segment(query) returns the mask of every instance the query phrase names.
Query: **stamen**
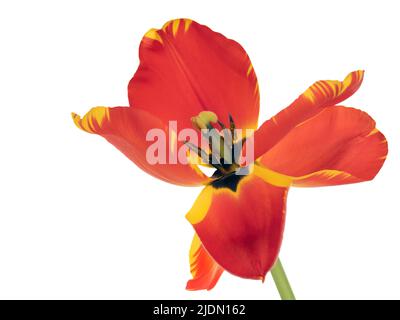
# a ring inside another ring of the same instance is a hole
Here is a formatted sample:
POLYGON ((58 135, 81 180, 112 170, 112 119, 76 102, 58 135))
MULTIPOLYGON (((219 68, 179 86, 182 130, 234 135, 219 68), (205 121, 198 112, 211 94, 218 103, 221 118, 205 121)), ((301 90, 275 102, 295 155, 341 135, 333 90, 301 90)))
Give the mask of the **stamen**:
POLYGON ((208 156, 206 152, 200 148, 196 146, 190 142, 188 141, 184 141, 185 145, 194 152, 205 162, 207 162, 208 156))
POLYGON ((232 137, 232 141, 235 141, 236 139, 235 128, 235 124, 233 118, 231 114, 229 114, 230 129, 232 137))
POLYGON ((188 141, 184 141, 185 145, 191 150, 197 154, 202 160, 205 163, 211 164, 212 166, 218 170, 223 173, 226 173, 225 169, 222 166, 212 153, 209 154, 200 148, 188 141))
POLYGON ((241 160, 238 158, 240 158, 241 152, 246 142, 247 137, 245 137, 233 144, 232 153, 233 160, 236 164, 237 163, 241 160))
POLYGON ((222 130, 226 129, 226 126, 219 120, 217 120, 217 121, 220 126, 222 130))

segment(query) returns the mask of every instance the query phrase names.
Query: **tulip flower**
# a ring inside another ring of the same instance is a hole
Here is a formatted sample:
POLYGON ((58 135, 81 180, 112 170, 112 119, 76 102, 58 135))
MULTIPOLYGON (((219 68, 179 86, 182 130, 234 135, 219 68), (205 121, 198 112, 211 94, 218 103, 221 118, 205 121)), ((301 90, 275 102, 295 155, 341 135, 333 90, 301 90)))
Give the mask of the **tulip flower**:
POLYGON ((213 289, 224 270, 241 278, 263 280, 270 270, 282 299, 294 299, 293 294, 278 257, 284 231, 287 193, 290 187, 315 187, 339 185, 367 181, 373 179, 384 163, 388 150, 386 138, 375 126, 375 122, 366 112, 339 104, 356 92, 363 80, 364 71, 353 71, 341 81, 317 81, 286 108, 258 127, 260 98, 256 74, 247 54, 238 43, 190 19, 178 19, 166 23, 160 30, 151 29, 143 37, 139 50, 140 64, 128 86, 129 107, 95 107, 82 117, 72 114, 76 126, 85 131, 105 138, 144 171, 161 180, 181 186, 204 186, 186 217, 195 231, 189 254, 192 277, 187 284, 188 290, 213 289), (168 156, 161 161, 149 161, 149 151, 155 143, 149 136, 153 129, 165 134, 168 156), (204 130, 212 132, 208 137, 209 147, 203 147, 182 137, 181 129, 194 128, 200 140, 204 140, 204 130), (215 169, 213 176, 207 176, 199 167, 202 163, 215 169), (241 162, 243 154, 249 150, 253 146, 253 161, 241 162), (236 129, 255 130, 241 139, 236 137, 236 129), (186 157, 187 163, 171 161, 177 153, 186 157), (193 155, 209 161, 193 161, 193 155), (242 141, 247 143, 237 147, 242 141))

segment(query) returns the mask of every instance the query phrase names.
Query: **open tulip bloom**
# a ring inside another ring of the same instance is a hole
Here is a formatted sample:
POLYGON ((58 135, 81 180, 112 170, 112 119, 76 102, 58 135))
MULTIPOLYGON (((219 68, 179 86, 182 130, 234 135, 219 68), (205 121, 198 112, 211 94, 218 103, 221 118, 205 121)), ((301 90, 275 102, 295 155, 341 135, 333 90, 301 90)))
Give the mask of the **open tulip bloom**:
POLYGON ((373 179, 384 163, 388 150, 387 142, 384 136, 375 126, 375 121, 366 113, 360 110, 339 105, 359 88, 363 79, 364 71, 353 71, 342 81, 317 81, 286 108, 258 127, 259 91, 256 75, 248 55, 238 43, 190 19, 179 19, 167 22, 160 30, 151 29, 144 35, 139 48, 140 64, 128 87, 129 107, 94 107, 83 117, 73 113, 73 120, 80 129, 104 137, 144 171, 166 182, 184 186, 204 186, 186 217, 195 230, 189 256, 192 279, 187 282, 187 290, 213 289, 224 270, 242 278, 263 280, 270 270, 282 299, 293 299, 294 297, 278 257, 283 235, 286 211, 286 200, 289 187, 320 187, 361 182, 373 179), (207 176, 198 166, 216 168, 212 176, 207 176))

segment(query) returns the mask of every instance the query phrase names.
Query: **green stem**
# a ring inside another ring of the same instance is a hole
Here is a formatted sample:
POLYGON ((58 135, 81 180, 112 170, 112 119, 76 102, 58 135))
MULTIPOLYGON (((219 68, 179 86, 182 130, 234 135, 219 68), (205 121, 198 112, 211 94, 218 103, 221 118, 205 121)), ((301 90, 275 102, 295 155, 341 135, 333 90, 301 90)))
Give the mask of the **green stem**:
POLYGON ((271 273, 276 286, 282 300, 296 300, 294 294, 292 290, 289 282, 287 278, 281 262, 278 257, 278 259, 274 266, 271 270, 271 273))

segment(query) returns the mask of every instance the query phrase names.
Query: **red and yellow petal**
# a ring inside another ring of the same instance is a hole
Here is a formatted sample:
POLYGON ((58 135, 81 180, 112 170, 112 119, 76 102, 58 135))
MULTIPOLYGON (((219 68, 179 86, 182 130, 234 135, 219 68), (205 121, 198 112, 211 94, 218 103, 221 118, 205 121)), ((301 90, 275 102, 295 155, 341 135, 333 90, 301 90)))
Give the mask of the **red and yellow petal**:
POLYGON ((277 258, 281 244, 284 226, 287 188, 274 186, 268 183, 254 170, 252 174, 240 177, 230 177, 224 179, 239 179, 236 188, 221 187, 225 185, 235 186, 234 180, 226 180, 217 184, 211 184, 205 187, 195 202, 192 208, 187 215, 187 219, 191 222, 204 247, 217 264, 227 271, 237 276, 252 279, 263 279, 275 262, 277 258))
POLYGON ((258 160, 260 164, 273 171, 281 173, 292 180, 292 185, 306 187, 345 184, 365 181, 373 179, 382 166, 386 158, 388 150, 387 142, 383 134, 375 128, 375 121, 366 113, 361 110, 339 106, 327 107, 327 108, 316 116, 303 123, 292 130, 271 149, 258 160))
POLYGON ((214 260, 207 252, 201 242, 196 233, 191 244, 189 257, 190 265, 191 272, 193 279, 189 280, 186 287, 187 290, 211 290, 215 286, 223 272, 223 268, 218 265, 214 260))
MULTIPOLYGON (((97 134, 103 137, 112 144, 143 170, 157 178, 174 184, 191 186, 202 185, 208 182, 209 178, 205 175, 195 166, 190 164, 186 165, 178 163, 174 164, 169 164, 167 159, 165 164, 161 163, 150 164, 146 155, 148 148, 155 142, 146 140, 147 133, 152 129, 158 129, 165 133, 166 141, 166 147, 171 146, 174 142, 174 149, 178 151, 181 146, 180 142, 175 139, 169 139, 169 134, 168 129, 163 122, 148 112, 139 108, 119 107, 110 108, 108 107, 94 107, 82 118, 74 112, 72 115, 74 122, 78 128, 90 133, 97 134)), ((170 151, 166 151, 166 156, 168 157, 170 151)), ((174 134, 170 137, 176 137, 174 134)))
POLYGON ((279 142, 287 134, 294 128, 303 122, 313 117, 322 111, 326 107, 335 105, 343 101, 356 92, 362 83, 364 72, 359 70, 352 72, 342 81, 331 81, 333 80, 317 81, 311 86, 290 105, 269 120, 263 123, 254 135, 255 143, 255 159, 261 156, 279 142))
POLYGON ((192 128, 190 118, 202 111, 207 110, 215 112, 221 121, 227 121, 230 112, 239 128, 256 128, 259 109, 259 95, 257 81, 250 59, 242 47, 236 42, 206 27, 188 19, 177 19, 166 23, 161 30, 151 29, 144 35, 140 47, 140 66, 129 84, 128 89, 130 105, 139 107, 150 112, 165 122, 171 120, 178 120, 178 128, 192 128))

